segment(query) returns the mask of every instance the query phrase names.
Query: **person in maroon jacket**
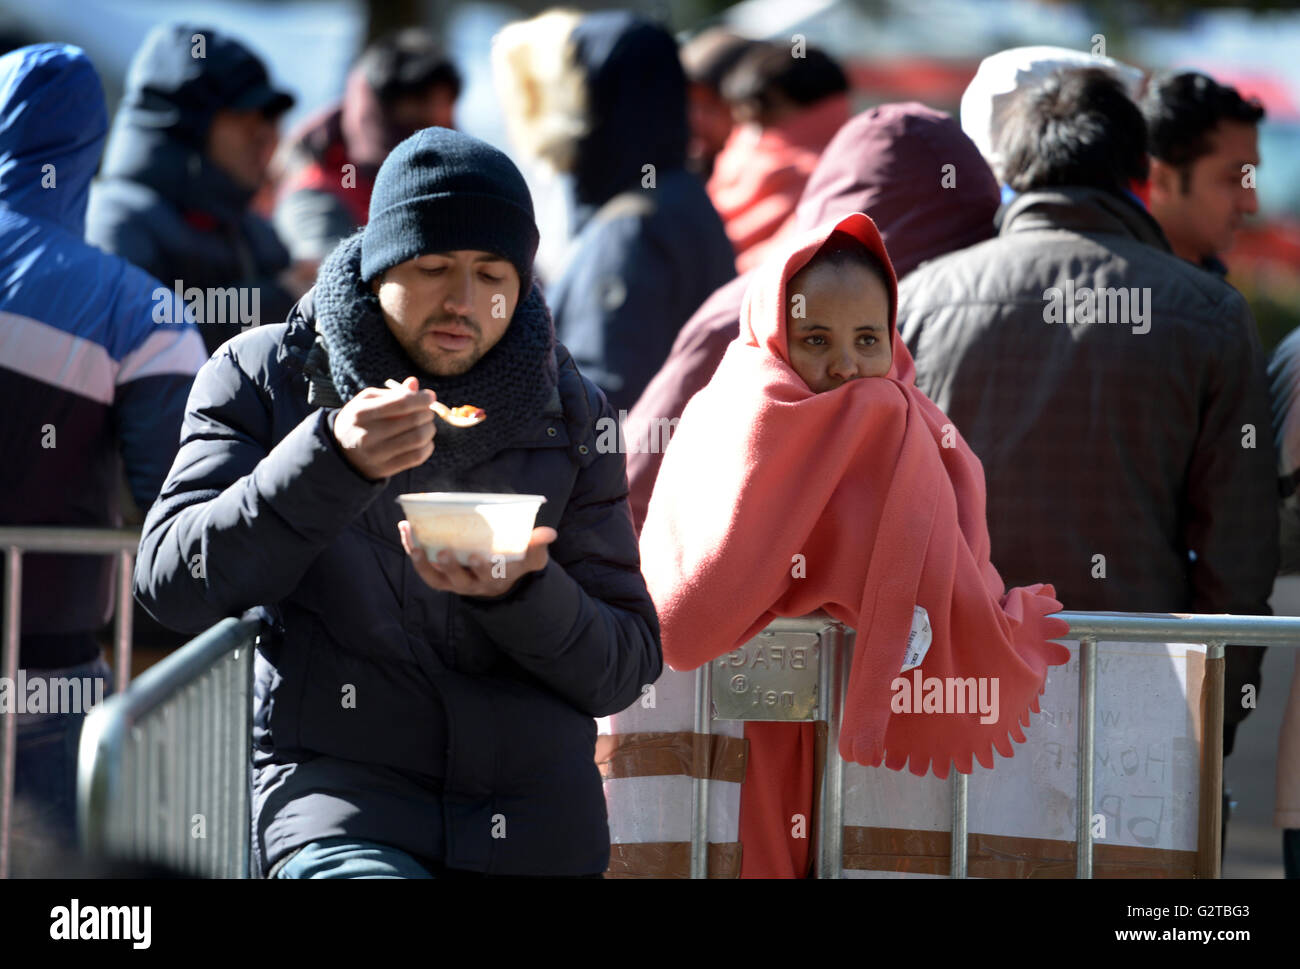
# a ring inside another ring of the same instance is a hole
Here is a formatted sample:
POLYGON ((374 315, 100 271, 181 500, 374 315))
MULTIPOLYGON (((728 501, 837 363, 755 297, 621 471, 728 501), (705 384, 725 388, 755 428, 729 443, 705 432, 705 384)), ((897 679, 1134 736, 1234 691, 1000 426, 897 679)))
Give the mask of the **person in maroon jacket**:
MULTIPOLYGON (((796 230, 804 231, 842 213, 861 211, 871 216, 883 235, 900 279, 926 260, 992 237, 993 219, 999 203, 999 185, 974 144, 951 116, 918 103, 880 105, 849 120, 828 144, 803 193, 796 212, 796 230)), ((742 301, 753 271, 722 286, 702 305, 680 331, 669 357, 622 423, 622 450, 626 450, 630 492, 629 504, 639 534, 671 430, 691 397, 709 382, 728 345, 738 334, 742 301)))

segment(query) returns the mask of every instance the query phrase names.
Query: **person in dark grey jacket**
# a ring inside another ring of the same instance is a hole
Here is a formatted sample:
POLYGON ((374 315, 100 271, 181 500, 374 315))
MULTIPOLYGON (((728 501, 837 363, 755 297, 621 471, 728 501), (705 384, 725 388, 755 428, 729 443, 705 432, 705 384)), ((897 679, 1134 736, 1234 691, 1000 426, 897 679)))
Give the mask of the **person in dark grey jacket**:
MULTIPOLYGON (((983 462, 988 484, 988 518, 994 563, 1009 585, 1048 578, 1067 609, 1267 615, 1278 558, 1276 473, 1263 356, 1250 309, 1235 288, 1174 255, 1159 226, 1129 189, 1146 176, 1145 125, 1140 111, 1105 70, 1062 71, 1020 99, 1003 129, 1003 169, 1016 198, 1002 211, 999 236, 923 265, 900 284, 899 331, 917 364, 917 385, 951 418, 983 462)), ((1234 646, 1226 654, 1225 751, 1230 751, 1236 724, 1250 712, 1244 687, 1258 682, 1262 649, 1234 646)))
POLYGON ((518 170, 498 150, 456 131, 430 127, 399 144, 378 172, 366 228, 338 245, 287 323, 259 328, 230 340, 199 374, 190 400, 178 458, 144 527, 136 574, 136 596, 163 623, 194 633, 221 618, 256 608, 273 626, 256 659, 254 722, 255 849, 259 868, 284 877, 421 877, 450 871, 518 875, 598 875, 608 866, 609 835, 600 777, 594 762, 595 720, 627 707, 662 670, 658 622, 643 579, 629 511, 623 456, 596 448, 597 421, 614 418, 608 404, 559 343, 531 271, 538 238, 529 192, 518 170), (473 569, 412 554, 396 496, 429 490, 545 494, 527 556, 523 563, 471 563, 473 569), (434 427, 428 406, 434 395, 450 404, 484 408, 487 420, 473 428, 434 427))

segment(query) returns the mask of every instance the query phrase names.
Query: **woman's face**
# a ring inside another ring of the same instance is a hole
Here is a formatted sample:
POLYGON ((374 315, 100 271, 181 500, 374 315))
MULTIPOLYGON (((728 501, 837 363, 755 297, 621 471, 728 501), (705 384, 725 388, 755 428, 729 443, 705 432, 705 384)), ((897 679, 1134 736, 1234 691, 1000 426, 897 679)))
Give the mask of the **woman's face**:
POLYGON ((855 378, 886 376, 892 361, 889 337, 889 298, 885 286, 873 271, 855 263, 836 265, 815 263, 793 275, 787 288, 787 344, 790 361, 794 369, 814 393, 832 390, 855 378))

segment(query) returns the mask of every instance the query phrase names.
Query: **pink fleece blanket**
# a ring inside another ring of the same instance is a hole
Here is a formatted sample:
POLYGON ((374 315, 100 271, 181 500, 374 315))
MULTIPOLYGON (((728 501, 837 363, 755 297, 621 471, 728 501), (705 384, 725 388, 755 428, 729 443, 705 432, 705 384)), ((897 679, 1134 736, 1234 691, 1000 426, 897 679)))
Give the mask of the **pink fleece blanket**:
MULTIPOLYGON (((786 284, 835 229, 851 233, 890 266, 880 234, 868 216, 857 212, 794 238, 758 271, 745 297, 740 331, 708 386, 690 401, 664 458, 641 537, 642 568, 660 616, 665 659, 677 670, 692 669, 745 643, 777 616, 801 616, 821 609, 857 630, 840 747, 842 757, 863 764, 947 775, 950 763, 969 774, 973 758, 991 768, 993 748, 1009 757, 1038 705, 1048 666, 1066 663, 1069 650, 1048 640, 1069 634, 1066 623, 1046 616, 1062 608, 1049 584, 1006 590, 990 559, 982 465, 947 417, 914 386, 915 365, 889 320, 893 363, 886 377, 856 379, 826 393, 814 394, 791 367, 786 346, 786 284), (915 692, 916 709, 900 710, 898 683, 917 604, 928 614, 933 640, 921 665, 921 681, 975 678, 997 689, 997 713, 936 711, 915 692)), ((891 305, 896 305, 897 284, 890 267, 891 305)))

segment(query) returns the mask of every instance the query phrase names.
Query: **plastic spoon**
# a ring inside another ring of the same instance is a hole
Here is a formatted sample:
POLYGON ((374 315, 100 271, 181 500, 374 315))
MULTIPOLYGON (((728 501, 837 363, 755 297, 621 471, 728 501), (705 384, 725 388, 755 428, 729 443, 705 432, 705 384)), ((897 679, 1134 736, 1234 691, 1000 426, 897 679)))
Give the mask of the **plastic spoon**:
MULTIPOLYGON (((470 405, 465 405, 449 408, 437 400, 429 405, 432 410, 447 423, 459 427, 472 427, 482 422, 487 417, 483 409, 470 405)), ((388 388, 398 390, 406 390, 404 386, 395 380, 389 379, 384 383, 388 388)))

